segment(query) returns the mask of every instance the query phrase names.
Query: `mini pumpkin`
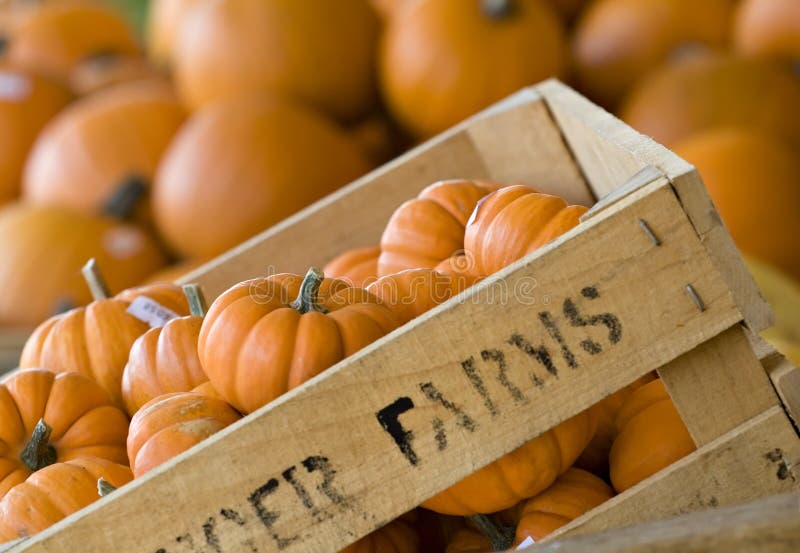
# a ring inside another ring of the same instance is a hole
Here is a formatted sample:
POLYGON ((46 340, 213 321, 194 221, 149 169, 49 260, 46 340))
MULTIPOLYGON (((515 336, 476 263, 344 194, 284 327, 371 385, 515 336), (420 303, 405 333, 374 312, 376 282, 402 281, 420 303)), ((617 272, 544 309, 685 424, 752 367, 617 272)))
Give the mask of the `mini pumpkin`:
POLYGON ((194 392, 177 392, 156 397, 144 405, 132 418, 127 441, 127 451, 134 477, 138 478, 147 472, 195 445, 211 435, 240 419, 241 415, 223 400, 194 392))
POLYGON ((578 224, 581 215, 587 211, 586 207, 578 205, 568 206, 565 200, 559 197, 541 193, 525 185, 514 185, 500 189, 483 198, 475 208, 466 226, 464 237, 464 253, 474 261, 476 274, 490 275, 544 245, 578 224))
POLYGON ((311 268, 304 278, 297 275, 284 274, 246 281, 227 290, 213 303, 202 325, 198 347, 201 363, 214 388, 240 412, 249 413, 316 375, 397 327, 398 322, 390 310, 365 290, 353 287, 342 281, 324 278, 321 271, 311 268))
POLYGON ((190 305, 191 315, 172 319, 162 326, 152 328, 137 338, 131 347, 127 363, 123 372, 121 387, 122 395, 128 414, 132 416, 147 402, 166 393, 190 391, 208 380, 198 358, 197 344, 205 309, 201 293, 196 285, 186 285, 184 290, 190 305))
POLYGON ((611 483, 619 494, 697 449, 673 402, 670 398, 660 378, 637 389, 625 402, 617 415, 615 423, 617 434, 611 449, 609 459, 611 483))
POLYGON ((473 527, 465 526, 454 533, 450 539, 444 553, 488 553, 494 550, 490 540, 480 531, 473 527))
POLYGON ((344 280, 357 287, 364 287, 377 279, 378 269, 377 270, 378 258, 381 251, 379 247, 364 247, 349 250, 335 257, 323 267, 324 274, 331 278, 344 280))
POLYGON ((121 386, 122 377, 131 347, 136 339, 152 327, 163 323, 171 317, 189 314, 188 304, 180 288, 171 284, 161 283, 128 289, 112 298, 108 296, 107 287, 98 283, 94 276, 94 301, 84 308, 76 308, 47 320, 38 327, 25 344, 20 361, 21 367, 43 367, 56 372, 77 371, 95 380, 109 395, 117 406, 124 407, 121 386))
POLYGON ((519 448, 495 461, 422 503, 422 506, 440 513, 465 516, 480 513, 491 513, 510 508, 520 501, 534 496, 546 489, 562 474, 567 471, 589 442, 595 431, 595 421, 590 411, 584 411, 528 442, 519 448))
POLYGON ((399 272, 406 269, 433 268, 446 259, 460 252, 464 247, 464 230, 470 216, 478 202, 496 187, 495 183, 467 180, 451 180, 434 183, 422 190, 417 197, 402 204, 392 215, 381 237, 381 252, 378 262, 378 275, 382 276, 399 272))
POLYGON ((4 445, 0 459, 0 497, 4 496, 15 486, 24 482, 34 473, 51 465, 88 456, 100 458, 117 463, 127 464, 125 444, 128 428, 127 416, 112 404, 107 394, 92 380, 75 372, 55 373, 41 369, 24 369, 0 383, 0 439, 4 445))
POLYGON ((139 56, 108 54, 104 53, 82 60, 70 73, 69 85, 74 93, 80 96, 84 96, 121 83, 148 79, 155 80, 159 79, 160 75, 154 67, 150 65, 146 58, 139 56))
POLYGON ((417 553, 422 551, 419 534, 410 522, 401 517, 378 529, 343 549, 338 553, 417 553))
POLYGON ((180 34, 180 29, 193 9, 200 4, 200 0, 153 0, 150 4, 148 15, 146 33, 146 40, 149 57, 159 66, 163 68, 171 66, 176 45, 176 41, 180 34))
POLYGON ((737 51, 752 56, 767 56, 780 59, 791 60, 800 60, 800 4, 794 0, 743 0, 738 4, 734 26, 734 41, 737 51))
POLYGON ((129 482, 132 478, 130 469, 126 466, 103 459, 88 457, 80 457, 69 461, 56 463, 36 472, 25 481, 12 488, 0 501, 0 512, 4 513, 0 521, 0 542, 23 537, 29 537, 49 527, 69 515, 87 506, 100 498, 98 482, 103 481, 111 484, 111 488, 117 488, 129 482))

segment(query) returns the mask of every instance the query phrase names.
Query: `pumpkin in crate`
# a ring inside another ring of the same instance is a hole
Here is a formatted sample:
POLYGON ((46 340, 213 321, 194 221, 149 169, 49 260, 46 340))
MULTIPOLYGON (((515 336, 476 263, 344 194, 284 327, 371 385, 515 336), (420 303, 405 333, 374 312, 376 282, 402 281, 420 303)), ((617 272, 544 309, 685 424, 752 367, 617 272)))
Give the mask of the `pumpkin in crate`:
POLYGON ((179 261, 161 269, 158 271, 149 275, 143 282, 143 284, 158 282, 176 282, 184 277, 207 262, 209 260, 203 260, 188 259, 179 261))
POLYGON ((30 149, 40 131, 50 119, 58 113, 70 100, 69 91, 61 85, 26 71, 2 66, 0 73, 0 145, 0 204, 7 202, 18 195, 24 164, 30 149))
POLYGON ((162 325, 171 318, 188 314, 188 305, 180 288, 164 282, 125 290, 114 297, 109 297, 107 286, 100 283, 97 275, 92 275, 90 280, 95 300, 86 307, 76 308, 47 320, 38 327, 25 344, 20 361, 21 367, 43 367, 56 372, 77 371, 95 380, 109 395, 117 406, 124 407, 121 385, 122 377, 131 347, 136 339, 152 327, 162 325))
POLYGON ((154 190, 153 205, 157 226, 165 240, 178 252, 188 257, 209 258, 221 253, 315 201, 366 172, 370 166, 358 148, 336 124, 323 116, 297 104, 265 98, 249 97, 216 104, 196 113, 178 135, 168 151, 159 169, 154 190))
POLYGON ((116 463, 127 464, 126 443, 128 420, 124 413, 113 405, 103 389, 90 379, 75 372, 57 374, 43 369, 24 369, 0 383, 0 437, 4 444, 0 461, 0 497, 5 496, 13 487, 23 483, 34 473, 51 465, 89 456, 103 459, 116 463))
POLYGON ((387 524, 339 551, 339 553, 419 553, 423 551, 420 541, 420 536, 410 521, 402 517, 387 524))
POLYGON ((32 475, 27 480, 11 489, 0 501, 0 512, 4 513, 0 521, 0 541, 6 541, 18 538, 26 538, 46 529, 67 516, 89 505, 101 497, 99 488, 114 489, 127 483, 133 478, 130 469, 126 466, 102 459, 91 457, 81 457, 48 466, 32 475))
POLYGON ((140 283, 145 277, 164 265, 166 261, 154 239, 140 228, 109 218, 83 215, 57 206, 41 206, 15 202, 0 209, 0 290, 0 324, 17 325, 36 325, 62 309, 87 303, 91 298, 80 275, 80 269, 87 259, 94 257, 103 266, 109 285, 115 290, 140 283))
MULTIPOLYGON (((162 155, 185 116, 169 85, 159 80, 145 80, 117 85, 80 100, 65 110, 45 129, 36 142, 26 165, 23 186, 23 195, 26 200, 37 203, 60 205, 92 214, 100 212, 126 190, 132 181, 147 189, 153 178, 162 155)), ((140 219, 149 219, 149 208, 143 201, 138 214, 140 219)))
POLYGON ((223 400, 196 392, 191 391, 165 394, 151 400, 135 413, 131 421, 127 442, 127 451, 134 477, 138 478, 150 470, 192 447, 211 435, 240 419, 241 415, 223 400))
POLYGON ((377 264, 381 251, 379 247, 364 247, 349 250, 335 257, 323 267, 323 273, 330 278, 344 280, 357 287, 363 287, 377 279, 378 269, 377 264))
POLYGON ((465 526, 454 533, 450 539, 444 553, 489 553, 493 551, 490 539, 480 531, 473 527, 465 526))
POLYGON ((568 61, 568 48, 562 20, 544 0, 437 0, 410 2, 388 19, 380 54, 380 76, 383 93, 389 109, 399 123, 418 138, 433 136, 523 87, 534 84, 549 77, 564 76, 568 61))
POLYGON ((149 7, 146 31, 147 52, 149 56, 157 66, 164 68, 171 66, 177 39, 180 33, 180 27, 195 7, 200 4, 202 0, 152 0, 149 7))
POLYGON ((800 60, 800 4, 795 0, 742 0, 737 7, 734 29, 734 41, 736 50, 746 55, 770 57, 789 60, 800 60))
POLYGON ((610 452, 610 478, 615 490, 620 493, 694 451, 696 447, 674 404, 667 393, 662 381, 657 379, 639 388, 627 399, 618 413, 615 423, 617 431, 617 435, 610 452))
POLYGON ((440 513, 465 516, 481 513, 491 513, 510 508, 522 500, 535 496, 550 486, 557 478, 568 470, 594 435, 596 424, 591 411, 585 411, 558 425, 422 503, 424 507, 440 513))
POLYGON ((69 79, 69 74, 80 61, 97 54, 135 54, 141 51, 134 31, 122 16, 103 3, 79 0, 68 2, 55 1, 43 3, 29 13, 14 31, 8 49, 8 58, 13 64, 65 82, 69 79))
POLYGON ((122 55, 101 53, 101 54, 82 60, 70 73, 69 84, 72 91, 79 96, 87 95, 117 84, 148 79, 156 80, 160 78, 158 71, 142 56, 122 55))
POLYGON ((163 325, 148 330, 133 342, 122 377, 121 392, 128 414, 132 416, 146 403, 152 399, 168 393, 190 391, 208 380, 198 358, 197 344, 205 308, 201 292, 196 285, 186 285, 184 289, 190 308, 191 316, 174 318, 163 325))
POLYGON ((422 190, 417 197, 404 203, 394 211, 381 237, 381 251, 378 261, 378 275, 382 276, 408 269, 433 268, 448 258, 461 252, 464 247, 464 231, 471 214, 479 201, 497 187, 496 183, 468 180, 449 180, 435 183, 422 190))
POLYGON ((224 2, 203 2, 192 10, 191 17, 184 21, 176 38, 173 60, 177 85, 188 105, 196 108, 218 100, 245 94, 270 94, 297 99, 342 120, 353 120, 369 111, 375 100, 374 58, 379 26, 378 19, 367 0, 305 0, 301 2, 282 0, 229 0, 224 2))
POLYGON ((346 282, 324 278, 321 271, 311 268, 305 277, 291 274, 282 274, 242 282, 229 289, 215 300, 202 324, 198 348, 201 363, 213 387, 240 412, 250 413, 396 328, 399 324, 393 313, 374 296, 362 289, 349 286, 346 282))
POLYGON ((588 208, 578 205, 567 205, 566 201, 556 196, 540 193, 525 185, 513 185, 497 190, 480 201, 466 226, 464 237, 464 253, 474 262, 476 274, 490 275, 544 245, 577 225, 588 208))

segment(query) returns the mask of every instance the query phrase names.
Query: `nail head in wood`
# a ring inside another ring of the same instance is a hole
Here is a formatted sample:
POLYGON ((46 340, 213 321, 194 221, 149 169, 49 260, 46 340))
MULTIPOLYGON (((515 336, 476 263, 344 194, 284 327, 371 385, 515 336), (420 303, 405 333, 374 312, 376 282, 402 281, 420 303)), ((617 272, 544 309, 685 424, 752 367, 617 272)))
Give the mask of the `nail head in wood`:
POLYGON ((653 243, 657 247, 661 245, 661 241, 655 234, 649 226, 642 218, 638 220, 639 225, 647 236, 653 243))
POLYGON ((691 284, 687 284, 685 288, 688 294, 693 301, 701 312, 705 311, 706 307, 702 300, 699 296, 694 288, 691 284))

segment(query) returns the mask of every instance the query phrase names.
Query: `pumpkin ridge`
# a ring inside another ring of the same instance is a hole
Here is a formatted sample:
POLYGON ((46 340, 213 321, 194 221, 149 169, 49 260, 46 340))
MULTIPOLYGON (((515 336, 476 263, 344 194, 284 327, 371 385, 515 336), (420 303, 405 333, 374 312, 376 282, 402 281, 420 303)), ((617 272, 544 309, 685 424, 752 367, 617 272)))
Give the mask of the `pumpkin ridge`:
MULTIPOLYGON (((425 203, 435 207, 442 215, 446 215, 447 219, 455 224, 457 227, 464 228, 460 221, 448 210, 440 203, 430 198, 416 198, 407 203, 425 203)), ((416 244, 410 245, 407 240, 403 240, 398 244, 396 240, 391 246, 389 251, 392 253, 410 254, 418 256, 421 255, 418 249, 415 249, 416 244)))
MULTIPOLYGON (((23 440, 25 435, 24 423, 16 401, 13 396, 8 390, 5 383, 0 384, 1 393, 5 392, 10 400, 7 405, 13 406, 15 412, 17 416, 16 422, 17 424, 17 428, 20 430, 17 437, 8 437, 12 439, 23 440)), ((11 449, 9 441, 1 440, 8 445, 8 449, 11 449)))

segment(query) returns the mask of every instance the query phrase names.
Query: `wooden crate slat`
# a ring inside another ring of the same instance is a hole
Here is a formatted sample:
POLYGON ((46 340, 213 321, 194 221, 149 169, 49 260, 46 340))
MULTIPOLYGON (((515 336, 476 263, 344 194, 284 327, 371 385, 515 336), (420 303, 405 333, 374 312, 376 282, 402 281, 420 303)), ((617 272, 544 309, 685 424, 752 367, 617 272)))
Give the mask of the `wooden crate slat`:
POLYGON ((800 489, 800 442, 785 412, 779 407, 773 407, 727 434, 707 444, 688 456, 610 500, 548 536, 544 541, 552 541, 564 536, 586 534, 680 514, 734 504, 759 498, 800 489))
POLYGON ((210 526, 222 552, 257 543, 260 551, 278 551, 275 536, 290 540, 296 551, 336 551, 444 488, 649 371, 655 369, 741 320, 741 314, 667 182, 660 178, 547 246, 378 342, 157 470, 24 543, 18 551, 109 550, 179 553, 189 550, 189 539, 201 544, 210 526), (693 283, 706 303, 706 311, 699 311, 683 290, 687 282, 693 283), (637 224, 644 217, 664 239, 655 247, 637 224), (476 368, 487 392, 481 395, 464 368, 476 368), (314 505, 306 509, 292 486, 301 484, 314 505), (225 518, 221 509, 232 509, 244 517, 241 526, 225 518), (517 300, 503 305, 498 296, 504 288, 517 293, 517 300), (446 448, 434 428, 437 417, 446 431, 446 448), (547 350, 556 377, 541 360, 542 346, 547 350), (576 367, 570 368, 563 346, 573 355, 576 367), (533 293, 522 303, 521 290, 533 293))

